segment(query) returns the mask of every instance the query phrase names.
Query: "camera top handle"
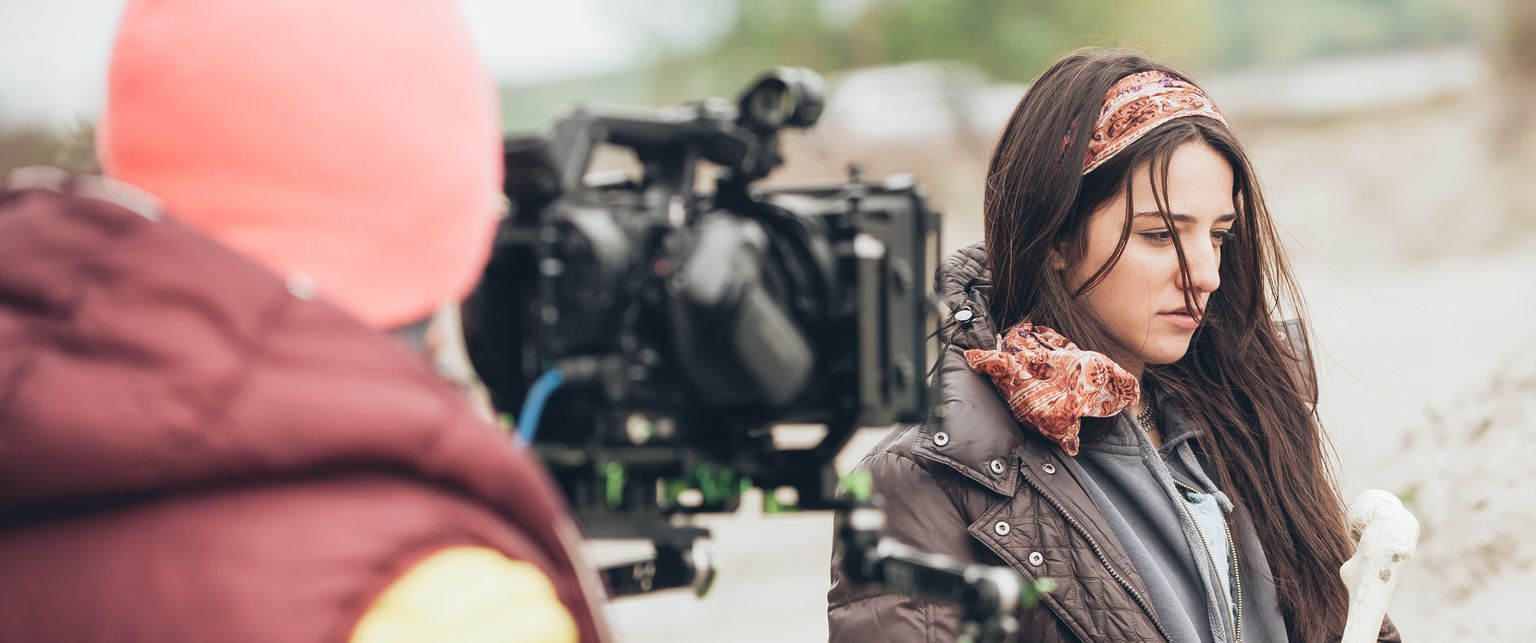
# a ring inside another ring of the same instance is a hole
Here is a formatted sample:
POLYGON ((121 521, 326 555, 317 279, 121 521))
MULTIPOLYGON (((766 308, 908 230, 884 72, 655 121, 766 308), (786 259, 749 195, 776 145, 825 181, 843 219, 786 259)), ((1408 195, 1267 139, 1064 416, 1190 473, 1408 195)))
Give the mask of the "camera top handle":
POLYGON ((598 146, 606 144, 632 149, 644 167, 646 200, 664 204, 673 196, 691 197, 693 193, 694 169, 700 159, 728 169, 733 179, 725 183, 744 190, 749 182, 764 177, 781 164, 777 135, 783 127, 805 128, 814 125, 822 113, 825 91, 820 77, 806 69, 778 68, 765 73, 742 94, 737 106, 716 98, 653 112, 579 109, 556 124, 548 146, 562 184, 557 186, 558 193, 577 195, 591 189, 584 182, 598 146))

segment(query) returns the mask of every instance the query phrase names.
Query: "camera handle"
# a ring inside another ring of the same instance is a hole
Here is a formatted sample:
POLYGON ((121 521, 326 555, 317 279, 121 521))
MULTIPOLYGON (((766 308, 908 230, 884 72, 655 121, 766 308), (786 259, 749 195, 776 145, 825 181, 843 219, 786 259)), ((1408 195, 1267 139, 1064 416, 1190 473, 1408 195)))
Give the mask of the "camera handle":
POLYGON ((611 595, 614 599, 666 590, 690 588, 696 596, 703 597, 709 591, 716 576, 717 567, 712 554, 704 542, 709 536, 708 530, 703 528, 667 526, 650 538, 656 554, 639 560, 606 566, 601 570, 611 595))
POLYGON ((842 553, 841 565, 847 578, 855 583, 872 585, 892 594, 903 594, 956 605, 961 613, 960 640, 975 643, 994 643, 1008 640, 1018 630, 1017 609, 1034 607, 1041 594, 1051 591, 1053 583, 1047 579, 1031 584, 1010 568, 964 562, 950 557, 923 551, 882 536, 885 520, 883 511, 868 502, 847 499, 836 511, 836 534, 842 553))
MULTIPOLYGON (((961 640, 976 643, 1003 642, 1018 630, 1017 609, 1034 607, 1041 594, 1051 591, 1052 584, 1048 579, 1031 584, 1007 567, 967 563, 953 558, 919 550, 882 536, 885 514, 875 506, 856 500, 839 500, 834 508, 835 535, 842 553, 841 565, 850 581, 873 586, 890 593, 910 595, 959 606, 961 614, 961 640)), ((707 529, 667 525, 650 535, 656 554, 643 559, 604 567, 602 572, 614 599, 666 590, 689 588, 700 598, 708 592, 717 574, 713 557, 703 542, 710 536, 707 529)))

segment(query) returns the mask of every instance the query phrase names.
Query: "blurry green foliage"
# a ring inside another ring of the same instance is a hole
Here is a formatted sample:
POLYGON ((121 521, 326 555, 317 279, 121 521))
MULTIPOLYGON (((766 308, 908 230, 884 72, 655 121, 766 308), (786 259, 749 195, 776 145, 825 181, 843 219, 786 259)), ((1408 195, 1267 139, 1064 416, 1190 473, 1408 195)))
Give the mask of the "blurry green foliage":
POLYGON ((631 70, 605 76, 516 89, 506 102, 506 121, 514 130, 541 127, 576 95, 593 102, 658 105, 704 96, 734 96, 758 71, 774 65, 806 66, 825 73, 861 67, 933 60, 959 61, 1002 81, 1026 82, 1058 55, 1082 46, 1127 46, 1139 48, 1199 74, 1248 66, 1283 64, 1314 57, 1375 52, 1398 48, 1435 46, 1468 40, 1475 26, 1469 9, 1454 0, 1164 0, 700 0, 605 0, 612 19, 646 33, 653 45, 631 70))
POLYGON ((59 137, 49 132, 37 129, 0 129, 0 175, 18 167, 49 163, 55 156, 61 144, 59 137))
POLYGON ((80 172, 94 172, 98 170, 94 149, 94 124, 80 122, 68 131, 60 132, 38 127, 6 127, 4 121, 0 119, 0 175, 18 167, 34 165, 53 165, 80 172))
MULTIPOLYGON (((1140 44, 1156 50, 1203 54, 1212 29, 1204 0, 1165 0, 1158 2, 1123 0, 895 0, 862 2, 846 0, 735 0, 734 25, 714 46, 698 52, 673 54, 658 61, 660 67, 695 73, 668 73, 663 77, 677 84, 716 71, 740 76, 770 63, 804 66, 826 71, 925 60, 960 60, 998 77, 1025 81, 1050 59, 1071 48, 1086 45, 1140 44)), ((700 0, 695 5, 721 4, 700 0)))

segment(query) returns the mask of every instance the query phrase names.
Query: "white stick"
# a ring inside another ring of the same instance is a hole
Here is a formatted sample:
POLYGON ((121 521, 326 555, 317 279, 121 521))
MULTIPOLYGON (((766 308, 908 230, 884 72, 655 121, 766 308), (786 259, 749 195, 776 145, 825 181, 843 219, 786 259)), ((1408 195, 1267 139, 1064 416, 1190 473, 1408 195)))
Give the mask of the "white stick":
POLYGON ((1415 551, 1419 532, 1419 522, 1392 493, 1373 489, 1361 493, 1349 506, 1346 518, 1351 537, 1357 542, 1356 553, 1339 568, 1350 598, 1345 630, 1340 643, 1376 643, 1389 602, 1402 571, 1415 551))

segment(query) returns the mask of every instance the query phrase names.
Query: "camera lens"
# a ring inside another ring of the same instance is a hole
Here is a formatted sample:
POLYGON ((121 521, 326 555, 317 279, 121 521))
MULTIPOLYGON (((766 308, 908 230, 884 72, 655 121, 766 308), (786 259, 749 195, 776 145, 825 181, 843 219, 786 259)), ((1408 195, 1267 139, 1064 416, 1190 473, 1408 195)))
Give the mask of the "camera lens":
POLYGON ((794 107, 789 100, 785 84, 774 80, 764 82, 752 90, 743 101, 747 119, 754 128, 765 129, 776 129, 782 126, 791 114, 794 107))

